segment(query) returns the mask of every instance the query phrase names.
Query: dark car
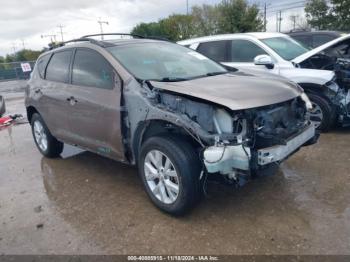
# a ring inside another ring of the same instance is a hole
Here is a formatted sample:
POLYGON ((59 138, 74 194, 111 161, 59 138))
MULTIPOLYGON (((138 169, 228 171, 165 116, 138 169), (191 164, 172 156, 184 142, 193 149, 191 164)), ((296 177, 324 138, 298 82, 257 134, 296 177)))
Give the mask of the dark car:
POLYGON ((337 31, 296 31, 292 32, 286 33, 287 34, 299 42, 303 44, 303 45, 312 49, 322 45, 328 42, 344 35, 344 33, 337 31))

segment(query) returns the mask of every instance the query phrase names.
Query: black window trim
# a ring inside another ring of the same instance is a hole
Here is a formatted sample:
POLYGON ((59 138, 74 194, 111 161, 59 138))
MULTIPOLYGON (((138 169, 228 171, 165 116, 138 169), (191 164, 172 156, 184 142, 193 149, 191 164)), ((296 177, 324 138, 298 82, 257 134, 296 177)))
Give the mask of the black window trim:
POLYGON ((222 63, 228 62, 229 56, 230 58, 231 51, 229 46, 230 40, 231 39, 220 39, 218 40, 216 39, 214 40, 199 42, 198 46, 197 46, 195 51, 196 51, 201 54, 205 56, 211 60, 219 64, 222 63), (200 52, 198 50, 202 44, 206 44, 214 42, 221 42, 224 41, 225 43, 225 53, 224 58, 225 56, 225 61, 216 61, 209 57, 207 55, 200 52))
MULTIPOLYGON (((230 39, 229 41, 231 44, 229 46, 229 55, 230 53, 229 59, 232 59, 232 46, 232 42, 236 40, 242 40, 247 41, 253 44, 261 49, 269 56, 270 56, 273 61, 275 60, 273 56, 274 55, 272 55, 263 47, 253 41, 249 39, 243 38, 236 38, 234 39, 230 39)), ((253 62, 236 62, 230 61, 230 63, 251 63, 249 64, 253 63, 254 65, 254 59, 253 62)))
POLYGON ((70 85, 77 87, 83 86, 82 87, 98 89, 105 90, 113 90, 117 88, 116 82, 116 78, 118 78, 120 83, 119 85, 122 85, 122 79, 113 66, 105 57, 104 55, 103 55, 99 52, 98 51, 88 47, 75 47, 73 53, 72 58, 70 66, 70 75, 69 79, 70 85), (72 80, 73 72, 73 65, 75 60, 76 54, 78 50, 87 50, 91 52, 94 52, 98 54, 104 58, 107 63, 111 66, 113 74, 113 85, 111 89, 96 87, 92 86, 80 85, 73 84, 72 80))
POLYGON ((53 52, 50 54, 51 56, 45 68, 45 80, 48 81, 52 82, 57 83, 71 84, 71 67, 73 59, 74 52, 74 48, 65 48, 65 49, 54 52, 53 52), (68 72, 68 81, 67 83, 65 82, 56 81, 48 79, 47 78, 46 74, 48 66, 49 65, 51 61, 53 56, 58 53, 64 52, 66 51, 70 51, 72 52, 69 63, 68 72))
POLYGON ((39 77, 44 80, 46 79, 46 70, 49 63, 53 54, 54 53, 50 53, 48 54, 44 54, 40 57, 36 63, 37 68, 38 67, 37 69, 39 77), (39 63, 41 60, 42 59, 47 56, 48 56, 49 58, 46 64, 43 72, 43 76, 42 77, 39 71, 39 63))

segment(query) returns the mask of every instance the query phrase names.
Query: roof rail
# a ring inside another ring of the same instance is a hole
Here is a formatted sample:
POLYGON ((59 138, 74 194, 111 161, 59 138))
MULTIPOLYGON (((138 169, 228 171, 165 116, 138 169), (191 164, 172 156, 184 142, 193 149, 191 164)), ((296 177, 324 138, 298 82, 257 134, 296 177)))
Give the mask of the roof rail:
POLYGON ((77 39, 74 39, 67 41, 56 43, 49 44, 49 50, 64 46, 68 43, 79 42, 89 42, 96 45, 103 47, 105 47, 110 44, 108 41, 99 40, 93 39, 90 37, 99 36, 117 35, 120 36, 132 36, 133 38, 150 39, 167 41, 171 41, 169 39, 161 37, 151 36, 143 36, 135 34, 121 33, 103 33, 101 34, 92 34, 83 36, 77 39))
POLYGON ((130 36, 134 38, 151 39, 156 40, 171 41, 165 37, 159 36, 145 36, 137 34, 121 33, 102 33, 100 34, 94 34, 82 36, 81 38, 84 38, 98 36, 119 35, 117 36, 130 36))
POLYGON ((93 39, 85 37, 81 37, 81 38, 69 40, 69 41, 60 42, 56 44, 49 44, 50 50, 60 47, 65 46, 65 44, 69 43, 78 42, 89 42, 96 45, 104 47, 104 43, 101 41, 100 41, 93 39))
POLYGON ((127 36, 131 36, 135 38, 144 38, 146 37, 136 34, 120 33, 101 33, 99 34, 93 34, 82 36, 81 38, 93 37, 96 36, 105 36, 112 35, 127 36))

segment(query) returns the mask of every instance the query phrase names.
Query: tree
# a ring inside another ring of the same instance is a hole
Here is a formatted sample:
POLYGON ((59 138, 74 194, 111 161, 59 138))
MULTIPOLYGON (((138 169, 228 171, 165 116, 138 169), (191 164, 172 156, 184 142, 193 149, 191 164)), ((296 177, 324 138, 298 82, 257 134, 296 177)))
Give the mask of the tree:
POLYGON ((331 10, 333 17, 333 28, 337 30, 341 30, 348 31, 350 30, 350 1, 348 0, 332 0, 332 6, 331 10))
POLYGON ((176 41, 193 37, 195 33, 195 31, 193 25, 193 16, 189 15, 182 15, 174 14, 165 19, 161 20, 160 23, 163 32, 165 36, 169 39, 173 41, 176 41))
POLYGON ((220 13, 219 20, 219 33, 232 33, 241 32, 262 31, 263 27, 264 27, 262 18, 259 14, 259 9, 256 4, 251 5, 245 0, 223 0, 217 7, 220 13))
POLYGON ((193 36, 195 31, 193 25, 193 16, 187 15, 173 14, 167 18, 159 20, 158 22, 144 23, 139 24, 132 29, 131 34, 138 34, 143 36, 162 37, 166 38, 173 41, 177 41, 182 39, 189 38, 193 36))
POLYGON ((260 16, 258 7, 254 4, 251 6, 247 0, 223 0, 217 5, 210 5, 194 6, 192 9, 191 14, 188 15, 174 14, 157 22, 145 23, 141 23, 137 25, 132 29, 131 33, 146 36, 152 36, 165 37, 171 40, 176 41, 197 36, 209 35, 221 33, 229 33, 255 31, 262 31, 263 27, 263 21, 260 16))
POLYGON ((334 16, 332 15, 330 7, 328 5, 326 0, 309 0, 306 4, 305 9, 306 17, 309 24, 313 27, 318 29, 319 30, 332 29, 334 20, 334 16))
POLYGON ((136 34, 144 36, 162 36, 163 34, 161 26, 159 22, 152 22, 150 23, 141 23, 135 26, 131 32, 131 34, 136 34))
POLYGON ((219 29, 219 18, 220 14, 218 8, 214 6, 204 4, 201 6, 196 6, 192 7, 193 25, 195 31, 197 36, 208 35, 213 35, 218 33, 219 29))

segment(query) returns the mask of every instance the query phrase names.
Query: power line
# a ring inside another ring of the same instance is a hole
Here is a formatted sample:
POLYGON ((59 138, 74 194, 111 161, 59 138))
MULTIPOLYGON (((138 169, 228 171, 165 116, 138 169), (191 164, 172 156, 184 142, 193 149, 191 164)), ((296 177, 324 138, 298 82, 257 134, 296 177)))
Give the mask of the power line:
POLYGON ((51 43, 55 43, 56 41, 56 36, 58 35, 54 34, 49 34, 47 35, 41 35, 41 38, 45 38, 50 37, 51 43))
POLYGON ((270 10, 266 12, 268 13, 274 13, 281 10, 282 11, 290 10, 293 9, 305 7, 305 5, 297 5, 295 6, 294 6, 286 8, 281 8, 273 10, 270 10))
POLYGON ((289 6, 294 5, 306 4, 307 1, 305 0, 301 1, 297 1, 290 3, 283 3, 275 5, 273 4, 268 7, 268 9, 274 9, 279 8, 277 9, 282 9, 289 6))

